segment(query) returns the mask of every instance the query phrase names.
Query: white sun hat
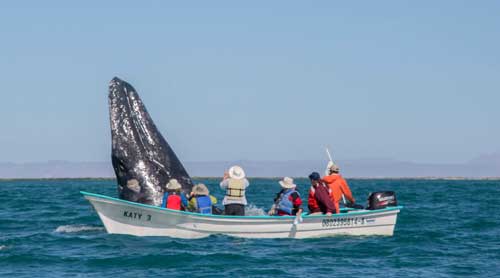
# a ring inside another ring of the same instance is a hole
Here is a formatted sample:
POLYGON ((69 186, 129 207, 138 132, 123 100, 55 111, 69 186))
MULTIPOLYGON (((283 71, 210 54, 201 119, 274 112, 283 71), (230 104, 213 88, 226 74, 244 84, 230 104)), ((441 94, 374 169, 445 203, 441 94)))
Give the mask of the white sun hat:
POLYGON ((139 193, 141 189, 140 186, 140 185, 137 179, 131 179, 127 181, 126 187, 131 190, 137 193, 139 193))
POLYGON ((282 181, 279 181, 280 184, 282 188, 288 189, 295 188, 296 186, 296 184, 294 184, 293 179, 289 177, 284 177, 282 181))
POLYGON ((235 179, 240 180, 245 178, 245 173, 243 169, 239 166, 235 165, 230 168, 228 172, 230 177, 231 178, 235 179))
POLYGON ((167 184, 166 187, 167 189, 172 190, 181 189, 182 187, 180 183, 175 179, 171 179, 167 184))
POLYGON ((209 195, 209 191, 207 187, 203 184, 201 183, 196 185, 192 188, 192 192, 195 194, 200 195, 209 195))

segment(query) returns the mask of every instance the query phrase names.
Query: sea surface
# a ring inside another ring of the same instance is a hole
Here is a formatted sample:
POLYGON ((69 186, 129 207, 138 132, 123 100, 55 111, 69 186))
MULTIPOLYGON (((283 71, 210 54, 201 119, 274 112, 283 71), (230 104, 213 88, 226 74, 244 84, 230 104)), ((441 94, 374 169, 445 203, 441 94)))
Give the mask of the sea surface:
MULTIPOLYGON (((16 181, 0 181, 0 276, 5 277, 201 277, 493 277, 500 277, 500 181, 400 180, 348 180, 358 202, 364 203, 369 191, 394 190, 403 209, 399 216, 394 237, 352 237, 346 236, 303 240, 293 239, 242 239, 225 236, 216 236, 195 240, 185 240, 162 237, 140 237, 106 234, 98 217, 86 200, 78 192, 82 190, 113 196, 117 195, 115 182, 110 180, 22 180, 16 181)), ((274 195, 279 189, 278 181, 269 179, 252 179, 247 195, 250 204, 248 214, 261 214, 270 207, 274 195)), ((217 187, 218 180, 203 180, 215 196, 221 198, 222 192, 217 187)), ((298 180, 301 193, 305 198, 308 186, 307 180, 298 180)))

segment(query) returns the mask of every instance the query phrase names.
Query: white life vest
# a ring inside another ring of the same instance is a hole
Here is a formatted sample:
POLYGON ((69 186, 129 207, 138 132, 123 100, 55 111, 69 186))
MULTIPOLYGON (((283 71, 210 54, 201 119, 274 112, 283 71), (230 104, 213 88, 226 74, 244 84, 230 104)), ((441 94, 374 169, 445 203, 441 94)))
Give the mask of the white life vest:
POLYGON ((245 196, 245 180, 243 179, 229 179, 228 181, 228 185, 226 191, 226 198, 227 200, 236 201, 243 199, 245 196))

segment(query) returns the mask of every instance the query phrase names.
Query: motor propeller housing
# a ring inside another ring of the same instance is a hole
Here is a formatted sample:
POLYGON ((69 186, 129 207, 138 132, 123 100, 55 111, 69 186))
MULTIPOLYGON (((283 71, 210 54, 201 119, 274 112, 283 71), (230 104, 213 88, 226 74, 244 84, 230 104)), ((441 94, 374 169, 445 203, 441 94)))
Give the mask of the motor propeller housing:
POLYGON ((396 195, 394 191, 383 191, 379 192, 374 192, 369 194, 368 201, 368 205, 367 209, 369 210, 373 210, 385 208, 389 206, 397 206, 397 202, 396 195))

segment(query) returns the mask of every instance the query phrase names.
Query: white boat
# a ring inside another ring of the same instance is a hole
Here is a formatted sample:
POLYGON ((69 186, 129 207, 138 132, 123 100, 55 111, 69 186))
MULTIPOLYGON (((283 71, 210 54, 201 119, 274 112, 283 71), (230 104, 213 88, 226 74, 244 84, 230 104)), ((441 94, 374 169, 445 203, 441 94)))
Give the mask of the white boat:
POLYGON ((139 236, 163 236, 192 239, 206 237, 211 235, 220 234, 237 237, 250 238, 308 238, 341 235, 374 235, 393 236, 398 214, 402 206, 389 207, 377 210, 350 210, 329 216, 323 215, 303 215, 302 222, 297 223, 294 216, 238 216, 210 215, 173 210, 132 202, 93 193, 81 192, 96 210, 107 232, 111 234, 123 234, 139 236))

